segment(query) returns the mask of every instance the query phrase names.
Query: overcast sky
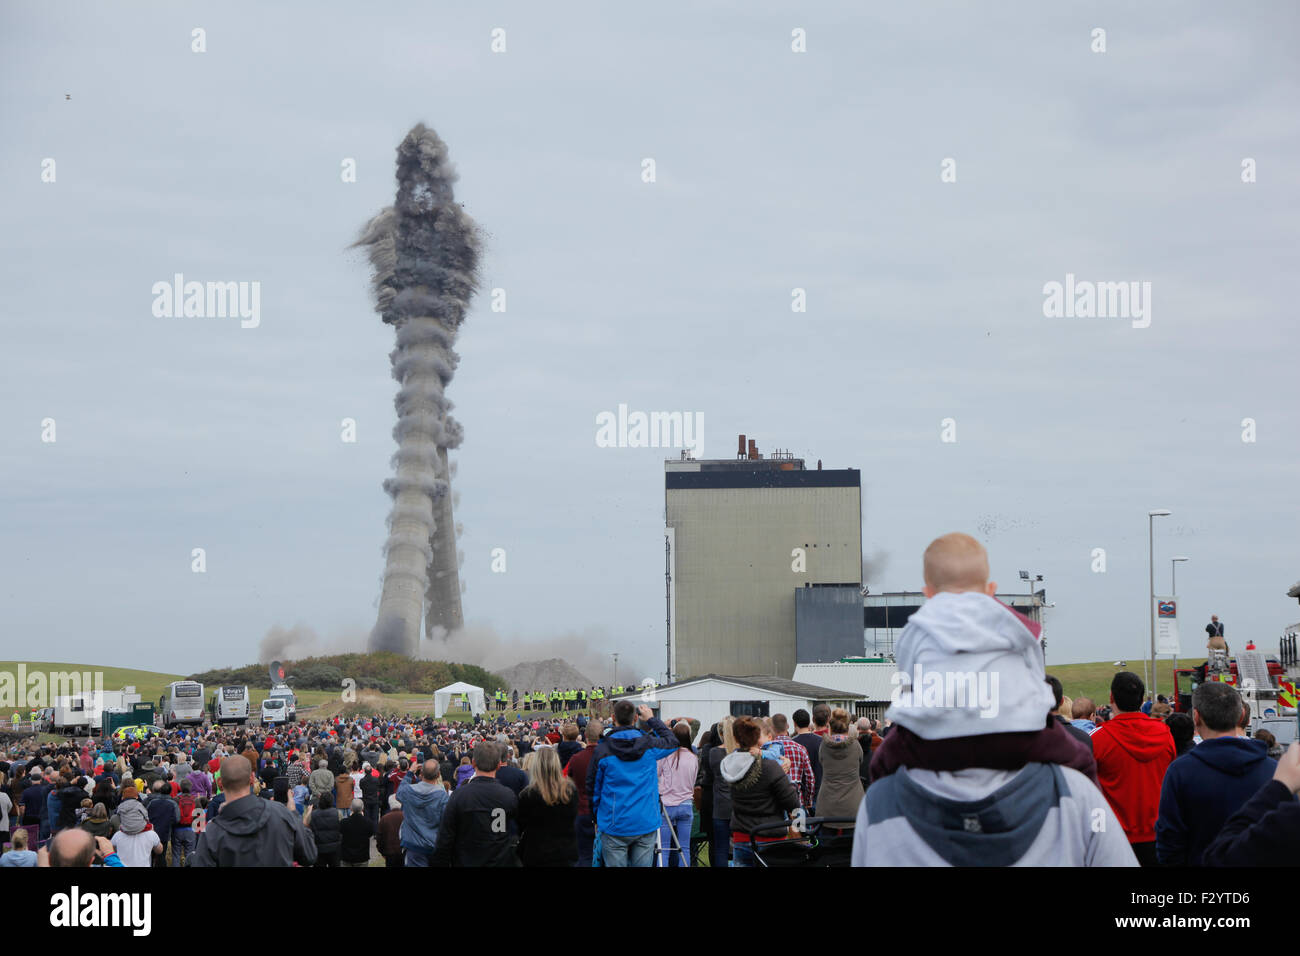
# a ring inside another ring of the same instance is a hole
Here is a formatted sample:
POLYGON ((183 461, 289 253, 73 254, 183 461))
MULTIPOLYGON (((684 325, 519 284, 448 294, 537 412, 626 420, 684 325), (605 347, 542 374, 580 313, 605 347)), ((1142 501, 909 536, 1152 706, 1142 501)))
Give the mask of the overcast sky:
POLYGON ((0 279, 0 656, 182 670, 250 662, 269 627, 303 625, 336 642, 371 628, 380 585, 393 425, 392 331, 372 312, 364 257, 346 248, 367 218, 392 200, 394 148, 418 120, 438 130, 462 174, 456 196, 488 233, 481 293, 460 337, 461 366, 449 390, 467 437, 456 456, 466 620, 508 638, 539 641, 569 634, 648 673, 661 668, 664 621, 662 450, 596 447, 595 416, 618 407, 702 414, 706 457, 730 457, 737 433, 863 474, 864 550, 885 562, 872 590, 919 588, 921 551, 936 534, 965 529, 988 544, 996 578, 1011 586, 1022 568, 1045 574, 1049 663, 1138 657, 1147 645, 1147 510, 1172 509, 1156 526, 1157 591, 1178 554, 1184 650, 1201 650, 1209 614, 1269 646, 1300 611, 1284 592, 1300 575, 1300 404, 1296 352, 1298 14, 1293 3, 920 4, 776 3, 45 3, 0 7, 0 279), (178 272, 195 281, 260 281, 262 322, 153 316, 151 287, 178 272), (1077 280, 1152 283, 1149 328, 1122 318, 1045 318, 1043 286, 1077 280), (507 573, 491 573, 491 549, 506 548, 507 573), (491 311, 489 289, 506 289, 507 311, 491 311), (356 419, 358 441, 340 441, 341 419, 356 419), (191 549, 202 547, 207 573, 191 572, 191 549), (794 288, 806 289, 807 312, 791 312, 794 288), (1255 160, 1257 183, 1242 183, 1243 159, 1255 160), (206 31, 206 53, 191 52, 193 29, 206 31), (505 53, 491 51, 493 28, 505 29, 505 53), (806 30, 806 53, 791 51, 794 29, 806 30), (943 419, 955 419, 956 442, 941 441, 943 419), (340 179, 346 158, 356 159, 357 182, 340 179), (642 182, 643 159, 655 160, 656 182, 642 182))

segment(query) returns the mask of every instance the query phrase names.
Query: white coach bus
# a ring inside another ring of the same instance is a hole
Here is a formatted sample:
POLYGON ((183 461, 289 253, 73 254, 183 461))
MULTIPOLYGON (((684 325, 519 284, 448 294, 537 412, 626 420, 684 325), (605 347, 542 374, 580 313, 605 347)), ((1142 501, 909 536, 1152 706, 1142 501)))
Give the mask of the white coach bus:
POLYGON ((248 720, 250 706, 249 693, 246 685, 222 685, 213 691, 209 709, 213 724, 237 723, 242 724, 248 720))
POLYGON ((167 685, 160 699, 158 719, 161 725, 166 729, 183 724, 202 724, 205 718, 203 684, 195 681, 177 681, 167 685))

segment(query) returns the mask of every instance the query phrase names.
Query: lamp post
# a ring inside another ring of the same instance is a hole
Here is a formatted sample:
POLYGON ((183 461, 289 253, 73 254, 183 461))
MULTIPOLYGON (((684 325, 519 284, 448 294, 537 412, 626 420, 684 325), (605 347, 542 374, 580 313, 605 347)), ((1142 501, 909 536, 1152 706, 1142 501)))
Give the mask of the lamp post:
MULTIPOLYGON (((1035 582, 1043 582, 1043 574, 1033 574, 1029 571, 1019 570, 1020 579, 1026 582, 1029 589, 1029 604, 1028 608, 1029 616, 1039 624, 1041 633, 1042 621, 1041 616, 1033 613, 1040 607, 1035 586, 1035 582)), ((1040 636, 1040 645, 1045 653, 1045 639, 1040 636)))
MULTIPOLYGON (((1190 561, 1189 557, 1181 556, 1171 558, 1171 596, 1177 598, 1178 594, 1176 586, 1176 564, 1182 562, 1190 561)), ((1178 666, 1177 659, 1177 654, 1175 654, 1173 660, 1173 665, 1176 671, 1178 666)))
POLYGON ((1189 561, 1190 559, 1184 556, 1180 556, 1171 558, 1171 595, 1177 597, 1176 578, 1176 564, 1189 561))
POLYGON ((1149 536, 1149 592, 1148 603, 1150 627, 1150 655, 1151 677, 1152 683, 1151 694, 1153 701, 1158 693, 1158 679, 1156 670, 1155 649, 1154 567, 1153 544, 1153 531, 1154 517, 1161 516, 1168 516, 1172 513, 1166 509, 1156 509, 1148 512, 1149 536))

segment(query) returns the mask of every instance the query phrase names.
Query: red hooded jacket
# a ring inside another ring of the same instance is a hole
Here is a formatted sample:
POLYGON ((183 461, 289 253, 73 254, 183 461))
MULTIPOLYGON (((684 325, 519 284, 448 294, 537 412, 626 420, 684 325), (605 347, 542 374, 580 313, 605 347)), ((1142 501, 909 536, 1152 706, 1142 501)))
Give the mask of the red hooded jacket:
POLYGON ((1168 766, 1176 758, 1176 750, 1171 733, 1164 722, 1139 712, 1121 712, 1101 725, 1091 736, 1098 777, 1102 790, 1131 844, 1155 841, 1155 828, 1163 779, 1168 766))

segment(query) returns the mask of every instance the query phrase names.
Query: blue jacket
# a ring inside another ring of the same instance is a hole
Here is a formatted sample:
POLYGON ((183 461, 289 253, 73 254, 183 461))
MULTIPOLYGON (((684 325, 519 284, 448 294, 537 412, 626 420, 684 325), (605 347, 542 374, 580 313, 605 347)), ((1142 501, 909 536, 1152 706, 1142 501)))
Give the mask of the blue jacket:
POLYGON ((652 733, 644 733, 634 728, 617 729, 598 743, 588 768, 587 781, 592 811, 599 831, 615 836, 640 836, 657 830, 662 822, 660 812, 657 761, 671 755, 680 745, 669 729, 659 718, 651 717, 648 723, 652 733))
POLYGON ((439 828, 448 799, 448 794, 441 784, 421 781, 413 784, 409 778, 401 783, 396 795, 403 812, 403 820, 400 830, 400 843, 403 848, 432 853, 436 847, 439 828))
POLYGON ((1225 822, 1242 808, 1251 797, 1272 779, 1277 762, 1267 757, 1267 748, 1262 741, 1233 737, 1220 737, 1204 741, 1171 763, 1163 780, 1155 831, 1157 859, 1163 864, 1202 866, 1204 852, 1220 833, 1225 822))

